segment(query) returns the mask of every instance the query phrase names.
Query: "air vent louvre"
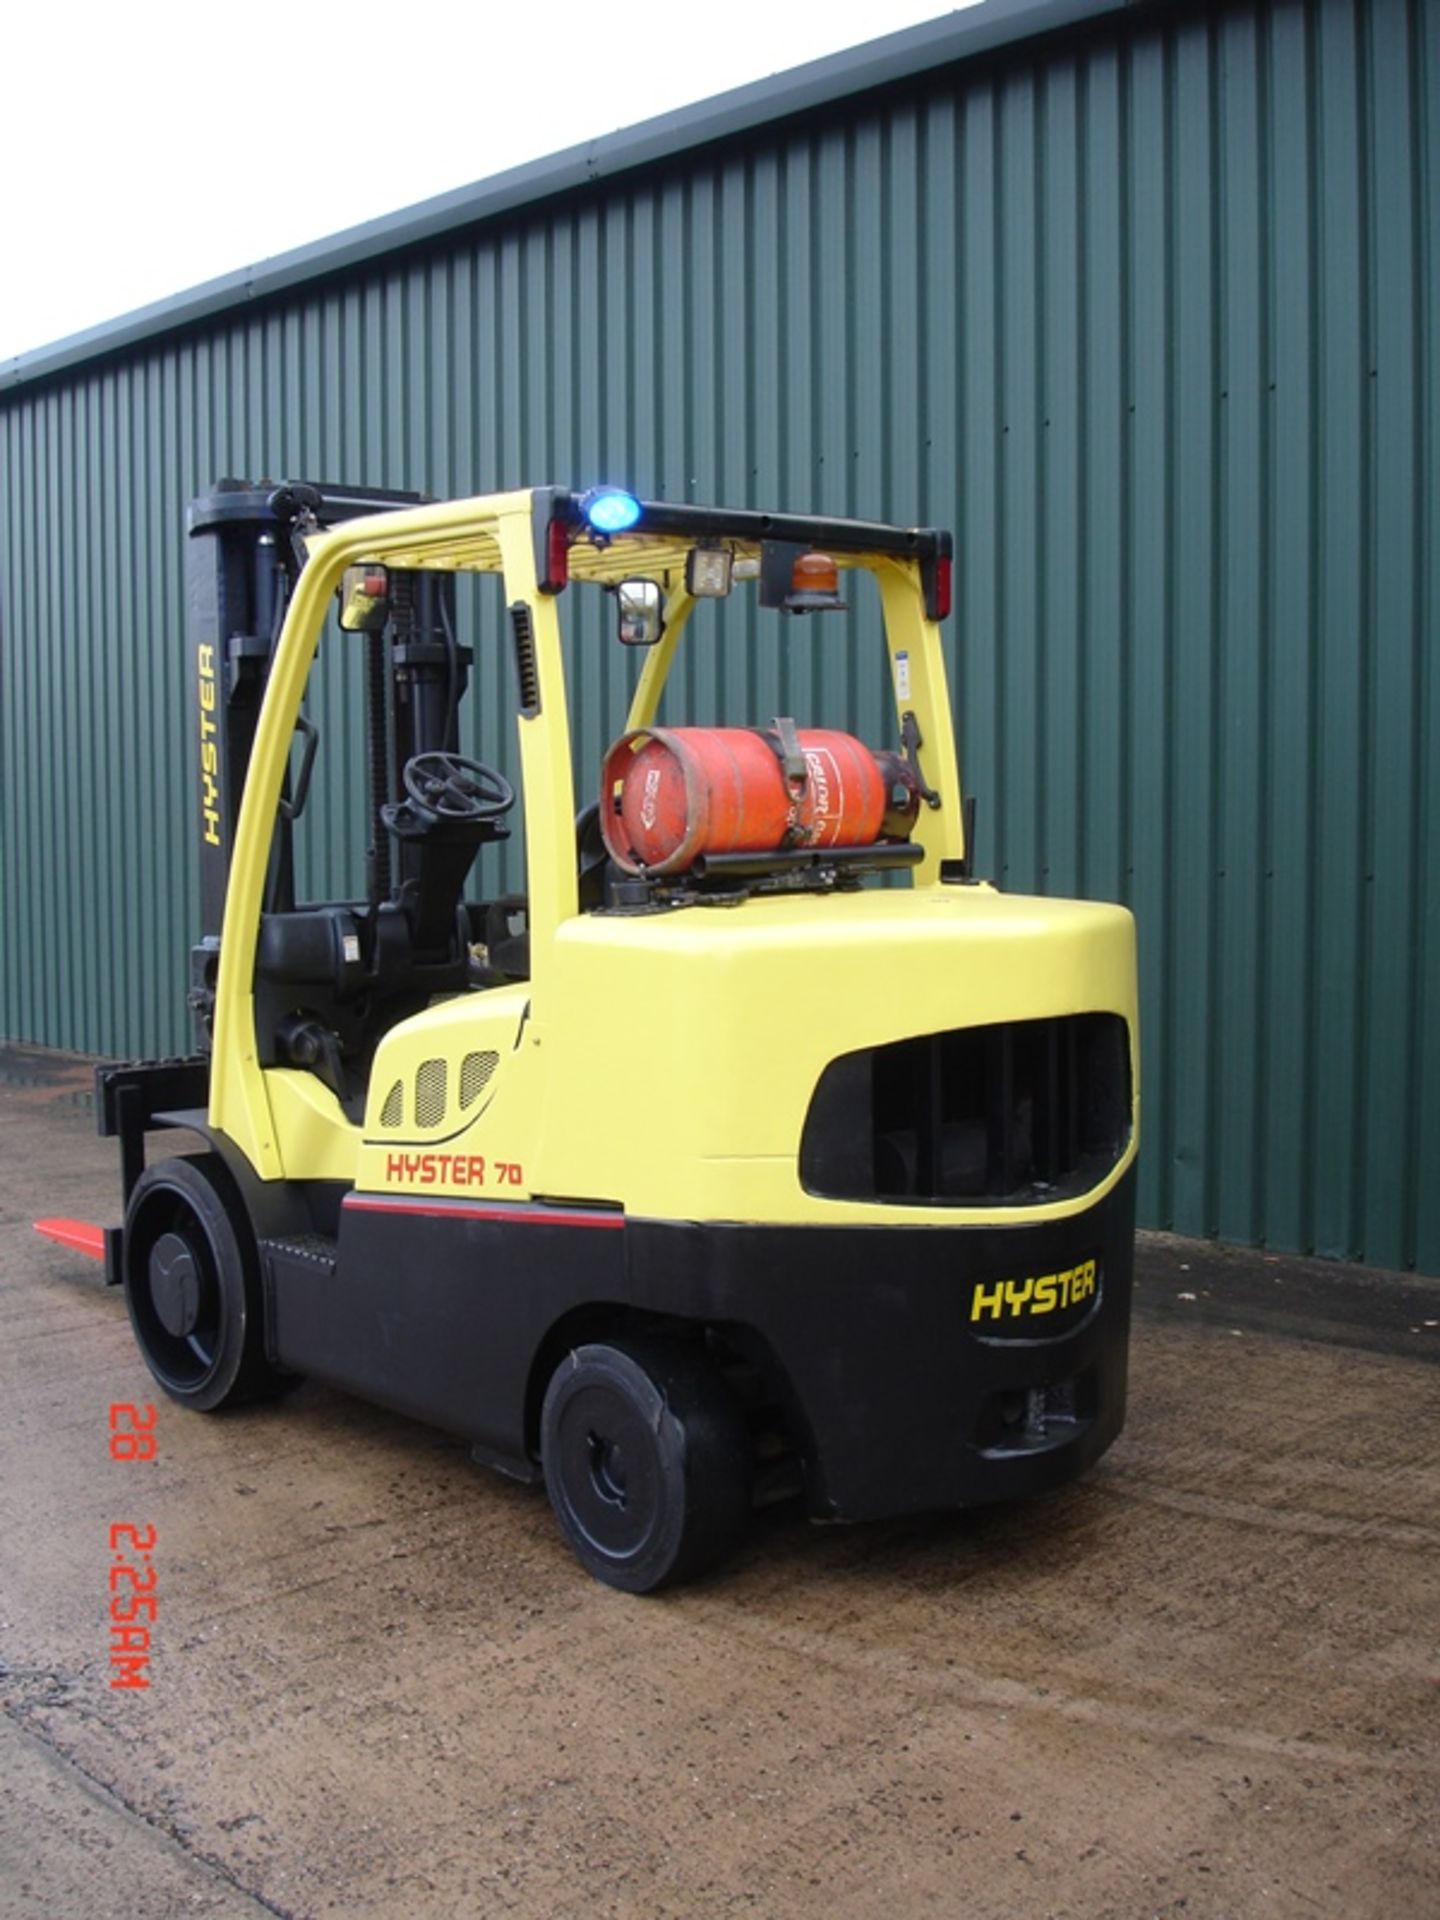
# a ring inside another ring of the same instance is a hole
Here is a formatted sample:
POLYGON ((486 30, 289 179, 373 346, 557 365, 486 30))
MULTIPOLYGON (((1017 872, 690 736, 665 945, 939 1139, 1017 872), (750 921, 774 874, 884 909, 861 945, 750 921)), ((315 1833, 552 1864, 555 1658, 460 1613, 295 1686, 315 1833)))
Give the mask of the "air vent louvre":
POLYGON ((447 1095, 447 1081, 446 1062, 441 1057, 422 1062, 416 1076, 416 1124, 422 1128, 430 1128, 440 1124, 445 1118, 447 1095))
POLYGON ((511 620, 519 694, 519 708, 522 718, 532 718, 539 714, 541 706, 537 651, 531 610, 524 601, 515 601, 509 610, 511 620))
POLYGON ((461 1066, 460 1083, 460 1101, 462 1109, 467 1109, 477 1101, 492 1077, 498 1064, 499 1054, 493 1051, 474 1051, 465 1056, 461 1066))
POLYGON ((403 1082, 397 1079, 388 1092, 380 1113, 380 1125, 385 1128, 392 1129, 400 1127, 403 1121, 403 1082))

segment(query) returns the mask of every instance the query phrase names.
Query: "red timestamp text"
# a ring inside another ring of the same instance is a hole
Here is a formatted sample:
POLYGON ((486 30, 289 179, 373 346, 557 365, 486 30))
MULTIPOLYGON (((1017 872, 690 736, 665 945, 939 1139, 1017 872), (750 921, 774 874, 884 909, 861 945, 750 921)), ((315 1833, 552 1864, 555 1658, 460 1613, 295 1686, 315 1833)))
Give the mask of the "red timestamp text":
MULTIPOLYGON (((147 1690, 150 1684, 151 1637, 158 1610, 158 1577, 154 1560, 157 1533, 154 1526, 120 1522, 109 1527, 108 1610, 112 1690, 147 1690)), ((111 1403, 108 1418, 110 1459, 120 1463, 153 1463, 157 1457, 156 1410, 154 1404, 111 1403)))
POLYGON ((138 1406, 132 1403, 113 1403, 109 1410, 109 1450, 112 1459, 123 1462, 153 1462, 157 1456, 156 1410, 153 1404, 138 1406))
POLYGON ((112 1690, 146 1690, 150 1685, 148 1670, 151 1657, 151 1633, 158 1611, 158 1577, 154 1561, 157 1534, 154 1527, 118 1522, 109 1528, 110 1563, 109 1578, 110 1663, 114 1670, 109 1684, 112 1690))

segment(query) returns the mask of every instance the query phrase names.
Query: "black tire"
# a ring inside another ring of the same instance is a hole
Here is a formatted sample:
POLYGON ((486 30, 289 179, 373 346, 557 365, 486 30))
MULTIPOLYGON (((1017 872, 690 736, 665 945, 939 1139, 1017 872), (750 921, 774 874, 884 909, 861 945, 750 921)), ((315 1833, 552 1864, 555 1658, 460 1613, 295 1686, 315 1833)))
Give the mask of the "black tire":
POLYGON ((751 1510, 752 1448, 741 1411, 702 1351, 680 1343, 636 1340, 577 1347, 563 1359, 549 1382, 541 1418, 541 1454, 549 1496, 566 1539, 583 1565, 602 1583, 641 1594, 696 1578, 738 1549, 747 1529, 751 1510))
POLYGON ((136 1183, 126 1214, 123 1254, 124 1291, 135 1338, 156 1381, 171 1398, 194 1410, 207 1412, 279 1391, 288 1381, 265 1360, 258 1260, 254 1237, 228 1172, 216 1154, 167 1158, 146 1168, 136 1183))

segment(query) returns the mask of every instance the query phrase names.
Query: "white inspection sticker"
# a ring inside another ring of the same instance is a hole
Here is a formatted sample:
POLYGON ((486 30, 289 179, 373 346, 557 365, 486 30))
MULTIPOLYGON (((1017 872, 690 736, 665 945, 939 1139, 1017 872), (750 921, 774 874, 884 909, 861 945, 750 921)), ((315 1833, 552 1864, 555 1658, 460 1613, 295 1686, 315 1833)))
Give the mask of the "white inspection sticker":
POLYGON ((895 658, 895 683, 897 701, 906 702, 911 698, 910 663, 908 651, 897 651, 895 658))

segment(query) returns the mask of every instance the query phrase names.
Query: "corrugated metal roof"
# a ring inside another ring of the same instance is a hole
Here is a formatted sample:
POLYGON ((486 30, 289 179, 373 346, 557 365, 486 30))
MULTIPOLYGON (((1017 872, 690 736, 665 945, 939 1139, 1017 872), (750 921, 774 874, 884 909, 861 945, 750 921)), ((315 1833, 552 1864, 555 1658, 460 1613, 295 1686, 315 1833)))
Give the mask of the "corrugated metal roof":
POLYGON ((1111 12, 1157 0, 988 0, 979 5, 767 78, 438 196, 228 274, 32 351, 0 361, 0 394, 205 319, 381 261, 388 255, 435 243, 469 227, 607 182, 659 161, 672 161, 705 146, 881 88, 895 87, 942 66, 973 58, 1111 12))

